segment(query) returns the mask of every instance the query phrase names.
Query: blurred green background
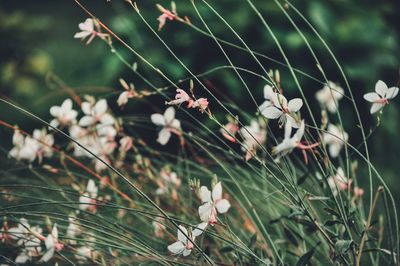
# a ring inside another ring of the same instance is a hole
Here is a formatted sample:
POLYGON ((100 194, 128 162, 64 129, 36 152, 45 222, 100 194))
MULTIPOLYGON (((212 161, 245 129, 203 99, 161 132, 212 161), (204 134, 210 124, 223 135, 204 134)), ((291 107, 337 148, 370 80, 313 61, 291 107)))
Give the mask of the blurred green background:
MULTIPOLYGON (((48 111, 51 105, 58 104, 67 96, 60 86, 67 86, 76 90, 79 94, 90 93, 106 94, 121 89, 118 83, 120 76, 133 83, 140 89, 145 88, 143 83, 113 55, 103 42, 95 40, 88 46, 72 37, 78 30, 78 24, 86 19, 87 15, 72 1, 55 1, 45 0, 29 1, 15 0, 0 2, 0 95, 44 118, 50 119, 48 111), (58 84, 54 77, 60 78, 58 84)), ((400 27, 398 21, 399 1, 384 1, 309 0, 293 2, 318 30, 336 55, 348 76, 367 130, 376 124, 376 118, 369 115, 369 104, 362 99, 363 93, 373 90, 376 81, 381 78, 389 85, 399 85, 400 27)), ((184 69, 173 59, 131 8, 123 0, 104 1, 82 1, 93 13, 150 61, 175 81, 188 76, 184 69)), ((179 23, 168 21, 160 35, 184 61, 194 73, 201 73, 215 66, 228 65, 221 52, 212 40, 179 23)), ((384 111, 380 126, 369 141, 372 160, 396 195, 400 194, 398 183, 400 167, 397 161, 400 148, 399 135, 400 104, 397 98, 384 111)), ((283 60, 272 39, 245 1, 219 0, 211 3, 254 50, 279 60, 283 60)), ((303 41, 273 1, 254 0, 270 24, 294 66, 321 79, 322 78, 303 41)), ((242 85, 231 71, 222 71, 206 78, 209 82, 244 108, 253 106, 242 85)), ((320 59, 329 79, 344 85, 338 70, 322 45, 300 20, 295 19, 312 45, 320 59)), ((233 43, 240 44, 222 22, 197 0, 200 11, 216 35, 233 43)), ((353 109, 349 102, 341 101, 346 130, 350 133, 350 141, 356 145, 361 141, 353 109)), ((25 129, 41 126, 35 122, 2 104, 0 118, 12 124, 18 124, 25 129)), ((156 3, 169 7, 169 1, 147 1, 136 1, 142 13, 154 29, 158 27, 156 3)), ((226 47, 235 64, 262 73, 248 54, 226 47)), ((195 25, 204 28, 189 1, 177 0, 176 4, 180 15, 187 15, 195 25)), ((304 89, 312 107, 317 111, 319 106, 314 97, 315 91, 323 87, 316 82, 300 77, 304 89)), ((263 81, 250 76, 244 76, 261 104, 263 81)), ((280 67, 282 74, 282 83, 292 97, 298 94, 287 71, 280 67)), ((161 87, 168 84, 139 62, 139 67, 151 81, 161 87)), ((2 147, 11 147, 11 132, 0 127, 2 147)), ((133 54, 116 44, 122 54, 132 63, 138 60, 133 54)), ((266 69, 279 67, 267 60, 261 60, 266 69)), ((359 180, 363 180, 364 169, 360 173, 359 180)))

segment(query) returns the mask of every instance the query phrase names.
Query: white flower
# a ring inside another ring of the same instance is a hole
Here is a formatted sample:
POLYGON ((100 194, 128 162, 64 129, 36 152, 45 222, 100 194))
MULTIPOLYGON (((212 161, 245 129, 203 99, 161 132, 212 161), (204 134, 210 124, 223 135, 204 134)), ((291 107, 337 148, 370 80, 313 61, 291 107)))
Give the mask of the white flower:
POLYGON ((40 129, 35 129, 32 137, 28 136, 24 137, 18 130, 15 131, 13 137, 13 144, 15 145, 9 153, 10 156, 19 160, 26 160, 32 163, 37 157, 40 164, 42 161, 43 157, 51 157, 53 153, 52 147, 54 143, 54 139, 51 134, 47 134, 46 129, 38 130, 40 129))
POLYGON ((57 224, 54 224, 51 234, 48 235, 45 240, 46 251, 44 255, 42 257, 40 261, 46 262, 50 260, 53 256, 55 251, 59 251, 63 248, 63 244, 59 243, 58 240, 58 233, 57 224))
POLYGON ((92 211, 90 212, 95 212, 97 207, 95 204, 97 203, 96 199, 98 195, 98 189, 95 183, 92 179, 90 179, 87 185, 86 190, 83 195, 79 196, 79 200, 80 206, 79 204, 79 209, 84 211, 87 210, 92 211))
POLYGON ((301 140, 304 134, 305 126, 304 120, 302 120, 300 126, 300 127, 293 136, 291 136, 292 130, 291 122, 288 121, 285 126, 285 132, 283 141, 272 149, 274 154, 279 154, 280 157, 292 152, 292 150, 300 146, 301 144, 301 140))
POLYGON ((50 114, 56 119, 53 119, 50 123, 50 125, 54 127, 58 127, 59 125, 64 126, 72 124, 70 123, 75 123, 78 112, 77 111, 72 109, 72 104, 73 106, 72 100, 68 98, 60 105, 62 106, 52 106, 50 109, 50 114))
POLYGON ((110 125, 114 124, 115 121, 113 117, 108 113, 107 112, 108 107, 106 99, 102 99, 98 101, 93 105, 88 102, 83 102, 81 106, 82 110, 85 115, 80 119, 79 124, 81 126, 85 127, 93 125, 96 123, 101 123, 103 126, 110 125))
POLYGON ((264 88, 264 97, 266 100, 263 104, 259 106, 260 111, 262 115, 269 119, 279 119, 280 123, 285 123, 290 120, 292 127, 297 128, 300 126, 296 113, 300 110, 303 104, 302 99, 298 98, 293 99, 288 102, 286 98, 282 94, 274 93, 271 86, 267 85, 264 88))
POLYGON ((193 101, 191 98, 184 90, 180 89, 176 89, 176 93, 177 92, 175 96, 175 100, 173 100, 165 103, 168 105, 177 105, 186 102, 188 102, 188 104, 193 101))
POLYGON ((252 155, 259 146, 264 144, 264 143, 266 139, 267 132, 266 132, 265 128, 261 127, 259 123, 255 120, 252 120, 249 126, 246 126, 240 129, 240 133, 243 139, 243 143, 242 150, 247 152, 246 153, 246 160, 249 160, 252 156, 252 155))
POLYGON ((329 80, 327 84, 320 90, 316 93, 316 98, 320 103, 321 104, 327 107, 328 111, 332 113, 336 113, 337 111, 338 105, 338 101, 343 98, 344 90, 340 86, 329 80))
POLYGON ((323 140, 324 144, 329 146, 329 153, 332 158, 336 158, 339 154, 343 146, 347 141, 349 137, 347 133, 342 129, 340 129, 336 126, 332 124, 328 124, 327 132, 323 134, 323 140))
POLYGON ((151 119, 154 124, 162 127, 158 135, 157 143, 158 142, 162 145, 163 145, 167 144, 171 136, 171 132, 176 133, 174 134, 180 135, 180 121, 176 119, 175 118, 175 109, 172 107, 168 107, 164 113, 163 115, 158 113, 154 114, 151 115, 151 119))
POLYGON ((390 100, 397 96, 399 89, 398 87, 394 87, 388 88, 388 87, 385 82, 384 82, 380 80, 376 83, 375 88, 375 92, 368 93, 363 96, 365 100, 366 100, 373 103, 371 107, 370 113, 373 114, 377 112, 383 108, 384 106, 388 104, 390 100))
POLYGON ((200 195, 203 205, 200 206, 198 210, 201 221, 208 223, 212 225, 217 223, 217 212, 221 214, 227 212, 231 205, 228 200, 222 198, 222 187, 221 182, 218 182, 213 189, 211 193, 206 186, 202 186, 200 189, 200 195))
POLYGON ((337 175, 328 177, 327 181, 335 197, 338 193, 338 189, 340 190, 344 190, 348 188, 350 184, 351 180, 350 180, 346 177, 342 168, 338 166, 336 174, 337 175))
POLYGON ((181 184, 181 180, 178 176, 176 172, 172 172, 164 168, 160 171, 160 175, 161 179, 159 183, 158 181, 159 187, 156 191, 156 194, 160 195, 164 194, 168 191, 168 187, 170 186, 174 189, 178 188, 181 184))
POLYGON ((129 98, 137 97, 139 96, 135 89, 134 85, 131 83, 128 85, 123 79, 119 79, 120 82, 125 91, 120 94, 117 100, 117 102, 119 106, 123 106, 128 102, 129 98))
POLYGON ((207 225, 207 223, 200 223, 190 234, 186 228, 179 224, 179 228, 177 234, 178 241, 168 246, 168 250, 175 255, 179 255, 181 254, 184 256, 189 256, 194 246, 192 242, 194 242, 196 237, 202 234, 207 225))
POLYGON ((81 31, 76 33, 74 36, 74 38, 83 40, 87 37, 90 36, 86 44, 88 44, 97 36, 101 38, 102 39, 106 39, 107 36, 108 38, 108 34, 102 33, 98 31, 95 30, 96 23, 94 19, 89 18, 84 21, 85 22, 79 23, 79 25, 78 26, 81 31))
POLYGON ((78 222, 75 217, 68 217, 69 224, 68 225, 66 233, 66 238, 72 238, 72 239, 69 240, 68 239, 69 243, 74 245, 76 244, 76 240, 74 240, 73 238, 77 238, 75 237, 83 232, 82 231, 80 227, 78 222))

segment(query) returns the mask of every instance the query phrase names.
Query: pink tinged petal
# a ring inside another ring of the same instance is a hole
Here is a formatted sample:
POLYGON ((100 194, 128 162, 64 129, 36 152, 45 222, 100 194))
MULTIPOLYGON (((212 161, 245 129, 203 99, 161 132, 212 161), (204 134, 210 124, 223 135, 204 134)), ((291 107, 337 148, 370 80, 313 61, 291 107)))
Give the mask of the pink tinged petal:
POLYGON ((58 117, 59 116, 61 112, 60 112, 61 110, 59 106, 52 106, 50 109, 50 114, 55 117, 58 117))
POLYGON ((78 26, 80 30, 84 31, 88 31, 90 32, 94 30, 94 23, 93 19, 90 18, 86 19, 83 23, 79 23, 79 25, 78 26))
POLYGON ((388 88, 385 82, 382 81, 380 80, 376 83, 375 88, 376 93, 377 93, 383 98, 385 97, 388 90, 388 88))
POLYGON ((164 118, 167 125, 172 123, 175 117, 175 109, 172 107, 168 107, 164 113, 164 118))
POLYGON ((191 254, 191 249, 185 249, 182 254, 183 256, 187 256, 191 254))
POLYGON ((185 246, 182 242, 178 241, 168 246, 168 249, 171 253, 176 254, 180 254, 185 250, 185 246))
POLYGON ((177 231, 177 236, 179 241, 186 244, 188 240, 187 237, 188 233, 186 228, 184 226, 180 225, 179 224, 179 229, 177 231))
POLYGON ((374 102, 381 99, 381 98, 377 93, 373 92, 369 93, 364 94, 363 98, 368 101, 370 102, 374 102))
POLYGON ((386 96, 387 99, 392 99, 396 97, 399 91, 399 88, 397 87, 392 87, 388 89, 386 96))
POLYGON ((48 249, 54 248, 54 243, 55 245, 53 237, 51 234, 47 236, 45 240, 45 244, 47 250, 48 249))
POLYGON ((303 100, 299 98, 295 98, 295 99, 290 100, 288 104, 288 108, 290 112, 295 112, 299 111, 303 104, 303 100))
POLYGON ((200 206, 198 210, 201 221, 206 222, 208 222, 211 216, 212 210, 213 212, 213 207, 212 203, 208 202, 210 203, 206 203, 200 206))
POLYGON ((271 119, 276 119, 280 117, 283 114, 281 110, 280 110, 274 106, 271 106, 266 108, 261 112, 266 118, 271 119))
POLYGON ((207 221, 202 223, 198 224, 194 230, 192 231, 192 235, 193 237, 197 237, 203 233, 208 225, 207 221))
POLYGON ((107 113, 106 113, 102 115, 100 119, 100 123, 104 125, 110 125, 114 124, 114 120, 113 116, 107 113))
POLYGON ((100 100, 95 104, 94 109, 95 114, 98 115, 104 114, 107 110, 108 107, 107 102, 105 99, 102 99, 100 100))
POLYGON ((79 125, 85 127, 93 125, 95 123, 95 119, 91 116, 85 116, 81 118, 79 122, 79 125))
POLYGON ((384 104, 380 103, 373 103, 370 110, 370 113, 373 114, 381 110, 384 106, 384 104))
POLYGON ((224 199, 222 199, 217 202, 215 206, 218 211, 218 213, 222 213, 220 214, 227 212, 228 210, 231 206, 228 200, 224 199))
POLYGON ((165 128, 161 130, 158 135, 157 142, 158 142, 162 145, 166 145, 168 142, 171 136, 171 132, 167 129, 166 130, 165 128))
POLYGON ((221 199, 222 197, 222 187, 221 182, 218 182, 214 187, 212 191, 212 198, 214 202, 215 202, 221 199))
POLYGON ((92 115, 92 108, 90 103, 88 102, 84 102, 81 104, 81 108, 84 113, 84 114, 88 115, 92 115))
POLYGON ((202 186, 200 189, 200 197, 203 203, 205 202, 209 202, 213 201, 211 199, 211 193, 206 186, 202 186))

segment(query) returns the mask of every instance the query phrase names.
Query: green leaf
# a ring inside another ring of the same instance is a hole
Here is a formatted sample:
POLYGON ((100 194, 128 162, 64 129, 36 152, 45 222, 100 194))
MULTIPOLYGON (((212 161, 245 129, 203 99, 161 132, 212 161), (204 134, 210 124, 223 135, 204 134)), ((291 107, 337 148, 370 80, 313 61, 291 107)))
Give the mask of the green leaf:
POLYGON ((300 257, 296 264, 296 266, 304 266, 308 264, 308 263, 311 259, 314 253, 314 248, 304 254, 300 257))
POLYGON ((222 247, 220 250, 221 253, 228 253, 234 251, 234 249, 230 246, 224 246, 226 247, 222 247))

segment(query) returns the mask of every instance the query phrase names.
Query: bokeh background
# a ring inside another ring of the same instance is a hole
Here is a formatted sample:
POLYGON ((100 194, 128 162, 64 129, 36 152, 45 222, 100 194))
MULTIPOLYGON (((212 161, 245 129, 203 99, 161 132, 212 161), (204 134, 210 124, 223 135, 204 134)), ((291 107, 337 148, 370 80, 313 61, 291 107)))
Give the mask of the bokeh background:
MULTIPOLYGON (((81 94, 89 93, 103 95, 122 90, 117 80, 121 77, 135 84, 137 88, 144 88, 144 84, 123 65, 103 42, 96 40, 86 47, 83 42, 73 39, 74 33, 78 31, 78 23, 86 19, 87 15, 72 1, 58 1, 42 0, 32 1, 15 0, 0 2, 0 95, 42 117, 50 120, 48 111, 51 105, 59 104, 68 95, 60 87, 69 87, 81 94)), ((399 1, 347 0, 309 0, 292 2, 313 24, 329 45, 341 63, 349 79, 367 130, 377 124, 377 119, 369 115, 369 104, 362 99, 363 93, 373 90, 376 80, 381 79, 391 85, 399 85, 400 47, 400 25, 398 21, 399 1)), ((103 1, 95 0, 81 0, 92 12, 150 61, 175 80, 187 77, 187 73, 169 54, 128 5, 122 0, 103 1)), ((369 140, 372 161, 393 191, 399 203, 400 188, 398 183, 400 168, 399 162, 400 96, 385 109, 378 128, 369 140)), ((193 72, 201 73, 215 66, 228 64, 212 40, 179 23, 168 22, 160 35, 180 56, 193 72)), ((282 61, 275 44, 245 1, 219 0, 211 4, 222 14, 253 49, 282 61)), ((322 79, 302 39, 273 2, 257 0, 255 2, 267 19, 295 67, 322 79)), ((222 71, 206 78, 208 82, 243 108, 249 108, 252 104, 242 85, 231 71, 222 71)), ((330 80, 345 85, 337 69, 321 43, 299 22, 300 26, 319 57, 330 80)), ((1 103, 0 119, 12 124, 17 124, 27 130, 42 126, 1 103)), ((202 14, 216 35, 239 45, 232 34, 215 15, 199 3, 202 14)), ((352 143, 356 145, 361 142, 354 111, 350 103, 341 103, 344 122, 352 143)), ((154 28, 158 27, 156 3, 169 7, 169 1, 147 1, 136 1, 142 13, 154 28)), ((228 54, 232 56, 235 64, 261 73, 249 55, 227 48, 228 54)), ((322 86, 306 78, 299 77, 310 103, 316 111, 319 107, 313 95, 322 86)), ((188 16, 194 24, 203 27, 189 1, 177 0, 178 14, 188 16)), ((0 128, 2 156, 6 157, 6 152, 11 144, 11 131, 0 128)), ((259 79, 245 77, 261 104, 263 82, 259 79)), ((282 84, 290 94, 297 95, 291 78, 285 69, 280 67, 282 74, 282 84)), ((161 86, 168 85, 154 73, 139 63, 139 67, 154 84, 161 86)), ((116 44, 120 52, 130 63, 138 60, 133 54, 116 44)), ((146 112, 146 107, 131 104, 128 110, 146 112)), ((261 60, 266 68, 278 68, 278 66, 267 60, 261 60)), ((358 179, 363 180, 363 168, 358 179)), ((367 187, 366 176, 365 183, 360 185, 367 187)))

